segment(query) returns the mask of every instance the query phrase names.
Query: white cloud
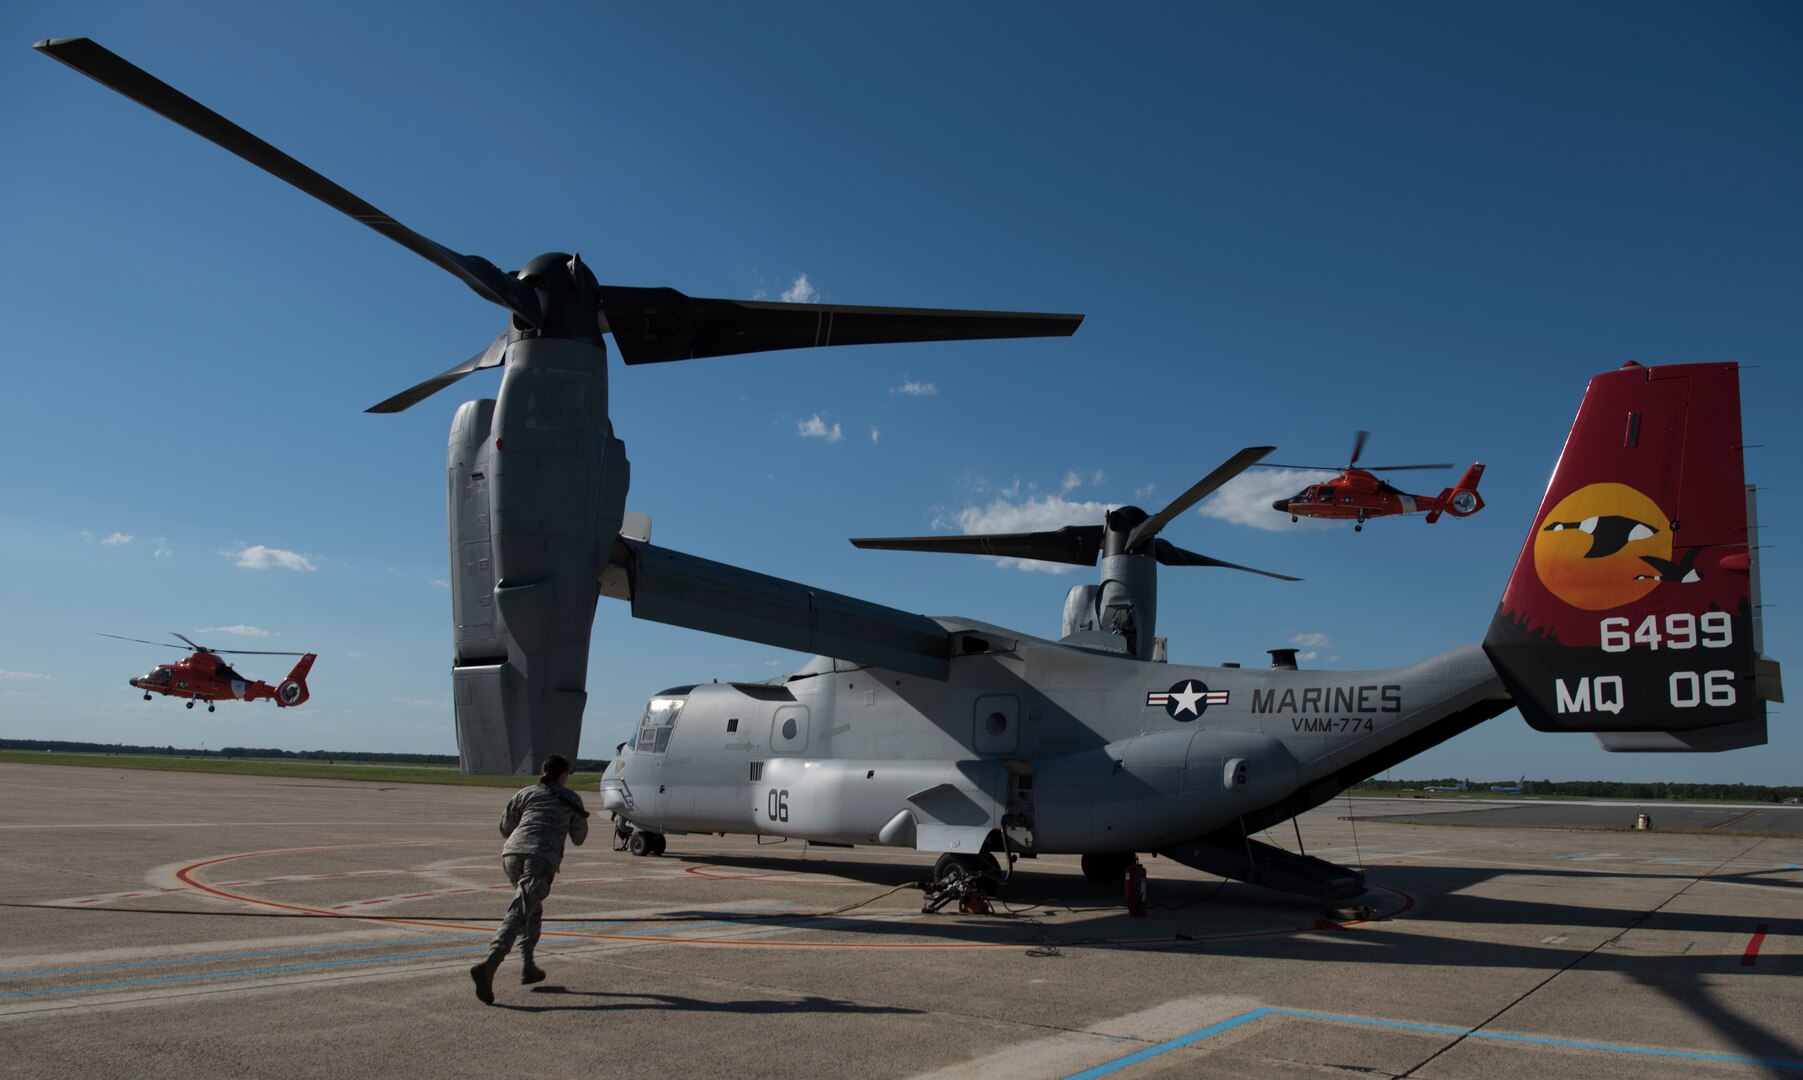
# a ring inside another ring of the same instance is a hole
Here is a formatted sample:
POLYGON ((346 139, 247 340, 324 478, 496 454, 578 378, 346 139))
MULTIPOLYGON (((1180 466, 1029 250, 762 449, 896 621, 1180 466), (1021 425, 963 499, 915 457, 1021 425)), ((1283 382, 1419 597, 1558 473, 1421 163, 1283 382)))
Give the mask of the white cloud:
POLYGON ((270 636, 270 632, 253 626, 242 624, 235 625, 197 628, 196 633, 220 633, 259 638, 266 638, 270 636))
POLYGON ((448 580, 440 578, 428 578, 426 583, 434 588, 449 589, 449 584, 448 580))
POLYGON ((1297 654, 1297 659, 1301 661, 1312 661, 1319 658, 1319 652, 1314 650, 1310 650, 1305 652, 1301 652, 1297 654))
POLYGON ((890 394, 899 394, 918 397, 933 396, 937 395, 937 389, 935 384, 929 382, 925 383, 909 380, 901 385, 890 390, 890 394))
MULTIPOLYGON (((1063 494, 1030 496, 1023 500, 1019 498, 1021 485, 1017 479, 1002 495, 985 506, 968 507, 934 521, 935 527, 956 526, 962 533, 975 534, 1051 531, 1070 525, 1100 523, 1113 504, 1092 501, 1080 502, 1067 499, 1063 494)), ((1001 557, 997 564, 1030 572, 1062 574, 1075 569, 1075 565, 1001 557)))
POLYGON ((1074 471, 1067 471, 1061 486, 1061 492, 1067 493, 1082 485, 1083 479, 1074 471))
POLYGON ((878 444, 880 437, 880 430, 873 426, 870 430, 870 438, 873 445, 878 444))
POLYGON ((1144 501, 1156 492, 1156 483, 1149 483, 1141 487, 1135 489, 1134 493, 1136 500, 1144 501))
POLYGON ((153 553, 153 557, 160 557, 169 556, 173 554, 172 550, 168 545, 166 538, 162 537, 155 537, 152 542, 156 545, 153 553))
POLYGON ((24 681, 50 681, 51 676, 40 673, 0 670, 0 679, 24 681))
POLYGON ((264 569, 275 567, 308 572, 314 571, 318 568, 308 556, 281 549, 270 548, 263 545, 242 547, 236 551, 222 553, 237 560, 235 565, 241 568, 264 569))
POLYGON ((124 534, 120 532, 114 532, 100 540, 101 545, 114 546, 132 543, 134 537, 130 534, 124 534))
POLYGON ((814 303, 818 301, 820 294, 810 282, 806 273, 802 273, 797 277, 792 285, 781 294, 781 298, 784 302, 793 303, 814 303))
POLYGON ((436 700, 405 697, 396 697, 391 700, 395 703, 413 708, 428 709, 449 709, 451 703, 447 700, 442 699, 436 700))
POLYGON ((1327 634, 1316 632, 1296 632, 1289 639, 1289 643, 1306 648, 1332 648, 1333 644, 1327 634))
POLYGON ((1272 508, 1273 501, 1293 496, 1310 483, 1319 481, 1322 473, 1287 469, 1251 469, 1234 478, 1199 504, 1198 513, 1207 517, 1266 530, 1275 531, 1304 526, 1329 527, 1333 522, 1303 517, 1298 524, 1290 522, 1287 515, 1272 508))
POLYGON ((798 423, 798 434, 805 438, 821 438, 830 443, 835 443, 841 441, 843 436, 840 424, 835 423, 828 427, 822 419, 820 414, 816 413, 807 420, 798 423))

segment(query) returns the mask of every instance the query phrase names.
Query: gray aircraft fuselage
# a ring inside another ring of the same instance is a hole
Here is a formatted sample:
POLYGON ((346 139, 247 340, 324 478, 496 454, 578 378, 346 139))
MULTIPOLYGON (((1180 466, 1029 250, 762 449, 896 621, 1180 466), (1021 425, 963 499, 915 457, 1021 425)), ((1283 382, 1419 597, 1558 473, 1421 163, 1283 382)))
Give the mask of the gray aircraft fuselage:
POLYGON ((601 782, 604 805, 634 826, 658 831, 760 834, 834 844, 880 844, 947 852, 978 852, 1001 829, 1011 850, 1025 854, 1157 851, 1237 825, 1261 829, 1277 807, 1289 809, 1300 795, 1315 806, 1370 772, 1368 762, 1390 749, 1412 754, 1510 706, 1498 676, 1476 643, 1405 667, 1356 672, 1190 666, 1138 660, 1133 656, 1040 639, 965 619, 940 618, 954 643, 948 679, 941 681, 818 657, 792 675, 764 684, 705 684, 660 694, 601 782))

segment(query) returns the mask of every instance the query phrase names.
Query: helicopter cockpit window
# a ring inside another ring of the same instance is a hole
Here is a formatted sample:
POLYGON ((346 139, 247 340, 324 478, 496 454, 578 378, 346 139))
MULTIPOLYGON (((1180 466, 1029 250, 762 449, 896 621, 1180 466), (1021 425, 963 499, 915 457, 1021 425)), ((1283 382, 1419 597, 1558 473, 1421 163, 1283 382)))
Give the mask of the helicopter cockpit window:
POLYGON ((1336 491, 1334 485, 1321 485, 1318 489, 1318 499, 1322 502, 1332 502, 1336 491))
POLYGON ((634 748, 638 752, 663 754, 667 750, 669 739, 686 699, 670 697, 659 697, 650 700, 641 721, 634 748))
POLYGON ((160 667, 149 675, 149 681, 157 685, 167 685, 171 680, 173 676, 173 672, 171 668, 165 667, 160 667))

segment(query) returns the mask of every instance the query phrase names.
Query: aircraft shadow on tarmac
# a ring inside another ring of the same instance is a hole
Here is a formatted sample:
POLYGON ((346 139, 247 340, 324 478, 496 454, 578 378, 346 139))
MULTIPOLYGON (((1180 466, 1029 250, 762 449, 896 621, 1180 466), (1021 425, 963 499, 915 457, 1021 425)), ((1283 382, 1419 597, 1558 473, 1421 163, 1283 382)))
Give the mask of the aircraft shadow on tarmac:
MULTIPOLYGON (((1668 998, 1748 1056, 1803 1060, 1803 1042, 1729 1011, 1710 984, 1725 977, 1783 977, 1791 966, 1782 957, 1770 956, 1757 971, 1744 967, 1740 952, 1691 953, 1692 935, 1747 939, 1760 927, 1771 937, 1803 936, 1803 919, 1715 915, 1645 906, 1609 891, 1592 906, 1479 894, 1476 887, 1505 876, 1527 891, 1598 883, 1598 877, 1669 882, 1674 900, 1692 875, 1645 873, 1614 866, 1598 871, 1508 867, 1378 866, 1368 871, 1376 896, 1387 897, 1385 885, 1419 900, 1415 913, 1448 924, 1522 928, 1529 944, 1423 934, 1424 924, 1411 918, 1365 923, 1354 932, 1336 931, 1319 903, 1235 882, 1158 879, 1159 860, 1151 860, 1152 899, 1147 920, 1126 917, 1119 885, 1091 883, 1072 871, 1037 872, 1018 862, 994 916, 934 916, 932 934, 950 943, 1012 941, 1040 956, 1069 959, 1094 951, 1228 952, 1248 958, 1518 971, 1614 973, 1668 998), (1572 930, 1606 933, 1603 944, 1588 951, 1561 944, 1572 930), (1654 945, 1633 940, 1639 929, 1662 935, 1654 945), (1059 927, 1062 913, 1084 917, 1059 927)), ((923 879, 926 867, 832 856, 808 862, 792 857, 676 856, 690 863, 752 871, 826 874, 869 885, 894 887, 923 879)), ((922 935, 922 922, 773 914, 756 924, 825 930, 866 939, 922 935)), ((1781 869, 1708 874, 1708 881, 1798 890, 1803 882, 1766 880, 1781 869)), ((744 911, 697 911, 684 915, 744 921, 744 911)), ((756 1003, 758 1007, 803 1012, 804 1004, 756 1003)), ((679 1007, 732 1009, 693 1001, 679 1007)), ((599 1005, 590 1008, 659 1007, 599 1005)))
POLYGON ((809 995, 797 1001, 767 1000, 745 1000, 718 1002, 659 993, 638 993, 574 990, 558 985, 534 986, 532 993, 549 999, 568 998, 593 998, 610 1000, 582 1003, 534 999, 534 1004, 519 1004, 497 1001, 494 1006, 515 1011, 537 1013, 559 1011, 600 1011, 615 1012, 641 1010, 742 1014, 746 1015, 841 1014, 876 1015, 924 1015, 923 1010, 896 1006, 870 1005, 809 995))

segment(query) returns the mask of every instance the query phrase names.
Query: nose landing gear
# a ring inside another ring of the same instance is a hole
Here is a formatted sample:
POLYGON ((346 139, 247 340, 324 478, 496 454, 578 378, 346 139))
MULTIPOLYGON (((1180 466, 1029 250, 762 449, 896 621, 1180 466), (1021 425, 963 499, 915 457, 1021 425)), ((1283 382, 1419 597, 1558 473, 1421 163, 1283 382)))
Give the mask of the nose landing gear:
POLYGON ((664 834, 651 832, 646 830, 621 828, 616 830, 616 835, 624 840, 624 849, 630 854, 637 857, 658 856, 663 854, 666 848, 666 839, 664 834))

